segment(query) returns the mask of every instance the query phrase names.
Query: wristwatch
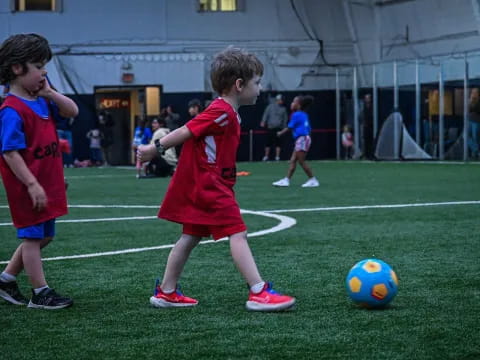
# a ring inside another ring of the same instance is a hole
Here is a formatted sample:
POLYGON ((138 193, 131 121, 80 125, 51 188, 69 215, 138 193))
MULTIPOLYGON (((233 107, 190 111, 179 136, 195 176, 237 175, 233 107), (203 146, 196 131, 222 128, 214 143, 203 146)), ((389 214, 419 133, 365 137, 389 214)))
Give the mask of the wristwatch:
POLYGON ((155 145, 158 153, 160 155, 164 155, 166 150, 166 148, 161 144, 159 139, 156 139, 154 142, 155 145))

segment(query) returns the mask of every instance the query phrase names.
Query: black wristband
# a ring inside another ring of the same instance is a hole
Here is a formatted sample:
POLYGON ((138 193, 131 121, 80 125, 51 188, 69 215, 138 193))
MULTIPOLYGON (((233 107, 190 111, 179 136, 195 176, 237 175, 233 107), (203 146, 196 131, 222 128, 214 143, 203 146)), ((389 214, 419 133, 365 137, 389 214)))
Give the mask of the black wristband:
POLYGON ((164 146, 161 144, 159 139, 156 139, 154 142, 155 145, 158 153, 161 155, 164 155, 166 150, 164 146))

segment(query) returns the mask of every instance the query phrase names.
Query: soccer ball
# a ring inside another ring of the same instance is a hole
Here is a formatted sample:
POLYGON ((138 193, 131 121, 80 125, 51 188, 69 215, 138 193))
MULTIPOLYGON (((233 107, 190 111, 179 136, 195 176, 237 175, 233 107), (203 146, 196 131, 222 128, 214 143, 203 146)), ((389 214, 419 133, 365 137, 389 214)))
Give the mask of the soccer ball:
POLYGON ((363 307, 370 308, 380 308, 386 306, 396 296, 398 288, 398 279, 396 274, 388 264, 381 260, 371 258, 362 260, 354 265, 349 272, 346 278, 346 283, 347 293, 353 302, 363 307))

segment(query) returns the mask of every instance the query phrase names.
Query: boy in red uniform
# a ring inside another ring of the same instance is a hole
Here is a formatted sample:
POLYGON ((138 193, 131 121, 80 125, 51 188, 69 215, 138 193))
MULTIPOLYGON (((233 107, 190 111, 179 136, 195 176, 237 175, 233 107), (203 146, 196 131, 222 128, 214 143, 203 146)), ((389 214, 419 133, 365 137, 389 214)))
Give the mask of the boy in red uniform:
POLYGON ((182 127, 172 132, 153 144, 138 147, 137 157, 142 161, 147 161, 168 149, 183 143, 181 157, 162 204, 158 217, 183 224, 182 235, 171 251, 167 263, 162 283, 156 285, 154 296, 149 299, 154 307, 185 307, 197 305, 198 301, 182 294, 177 288, 177 282, 192 250, 202 238, 211 235, 215 240, 229 236, 232 257, 236 266, 251 288, 246 306, 249 311, 278 311, 290 308, 295 304, 295 298, 279 294, 272 289, 270 284, 262 280, 247 241, 247 229, 240 214, 240 210, 235 198, 233 189, 236 179, 236 158, 240 135, 240 117, 237 111, 241 105, 254 105, 261 89, 260 80, 263 73, 263 66, 258 58, 239 49, 230 47, 215 56, 211 66, 211 79, 213 88, 221 96, 212 102, 209 107, 182 127))
POLYGON ((13 223, 17 230, 17 237, 23 241, 17 248, 5 269, 0 275, 0 297, 13 304, 26 305, 31 308, 52 309, 64 308, 73 305, 72 299, 59 295, 46 284, 41 258, 41 251, 55 236, 55 218, 67 214, 67 207, 61 150, 52 113, 54 108, 64 117, 75 117, 78 113, 78 108, 72 100, 52 89, 47 80, 45 66, 52 56, 51 50, 46 39, 36 34, 20 34, 9 37, 0 47, 0 83, 9 87, 9 91, 5 100, 0 109, 0 171, 7 196, 13 223), (32 286, 32 296, 29 302, 20 292, 15 278, 23 269, 24 268, 32 286))

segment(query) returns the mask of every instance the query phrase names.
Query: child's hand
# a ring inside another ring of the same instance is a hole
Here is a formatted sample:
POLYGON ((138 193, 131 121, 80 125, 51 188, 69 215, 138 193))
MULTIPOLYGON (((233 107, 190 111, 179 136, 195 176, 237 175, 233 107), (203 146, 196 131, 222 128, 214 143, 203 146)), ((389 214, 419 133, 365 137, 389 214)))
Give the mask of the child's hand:
POLYGON ((37 182, 34 183, 28 186, 28 191, 33 204, 33 209, 39 211, 41 211, 45 209, 47 204, 47 197, 45 192, 42 186, 37 182))
POLYGON ((49 82, 46 78, 43 82, 43 86, 37 91, 36 95, 39 96, 47 98, 51 95, 52 91, 54 91, 51 87, 49 82))
POLYGON ((142 163, 147 162, 153 159, 158 154, 155 145, 151 144, 147 145, 139 145, 137 149, 137 160, 141 162, 142 163))

